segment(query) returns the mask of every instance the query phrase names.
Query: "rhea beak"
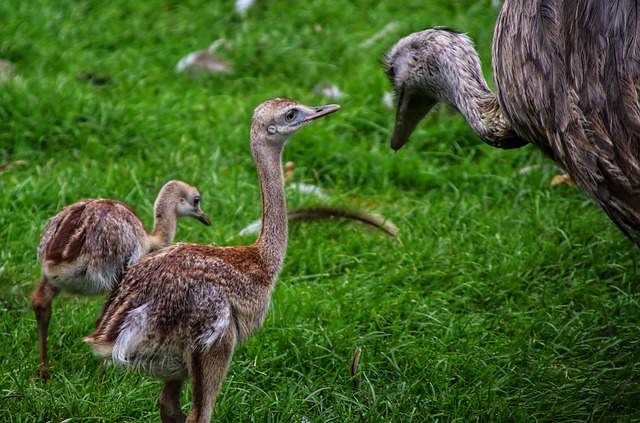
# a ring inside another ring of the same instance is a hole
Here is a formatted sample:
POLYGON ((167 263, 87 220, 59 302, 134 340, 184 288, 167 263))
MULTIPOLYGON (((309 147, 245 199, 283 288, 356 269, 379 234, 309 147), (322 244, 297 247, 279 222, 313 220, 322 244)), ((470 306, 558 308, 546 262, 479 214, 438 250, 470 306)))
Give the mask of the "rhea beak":
POLYGON ((410 136, 424 116, 430 111, 437 102, 437 100, 428 96, 415 93, 409 93, 401 86, 397 91, 397 102, 395 120, 393 132, 391 140, 391 149, 398 150, 408 141, 410 136))
POLYGON ((334 104, 322 106, 314 107, 309 107, 313 112, 308 115, 303 121, 311 121, 323 116, 333 113, 339 110, 341 106, 334 104))
POLYGON ((207 226, 211 226, 211 222, 209 218, 202 210, 198 208, 196 212, 195 218, 202 223, 207 226))

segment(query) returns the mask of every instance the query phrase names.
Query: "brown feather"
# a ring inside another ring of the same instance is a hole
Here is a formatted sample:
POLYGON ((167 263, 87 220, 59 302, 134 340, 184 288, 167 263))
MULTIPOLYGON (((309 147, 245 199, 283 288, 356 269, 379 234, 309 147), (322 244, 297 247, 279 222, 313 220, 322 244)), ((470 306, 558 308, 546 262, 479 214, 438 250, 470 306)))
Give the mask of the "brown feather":
POLYGON ((259 178, 262 202, 262 227, 254 245, 221 247, 212 245, 178 244, 161 249, 144 257, 129 269, 117 290, 110 297, 92 335, 85 338, 98 357, 134 369, 138 369, 165 381, 159 402, 162 422, 183 421, 185 417, 179 407, 180 393, 185 378, 191 378, 192 402, 188 422, 210 422, 214 403, 225 376, 234 350, 263 325, 277 277, 283 265, 288 241, 288 225, 281 157, 284 145, 289 136, 313 120, 337 110, 338 106, 309 107, 287 99, 273 99, 265 102, 254 111, 251 128, 251 146, 259 178))
POLYGON ((108 199, 85 199, 70 205, 48 221, 41 237, 38 249, 38 258, 41 263, 43 279, 32 295, 32 304, 38 325, 42 376, 46 380, 49 376, 49 364, 46 345, 52 302, 58 292, 65 291, 82 295, 96 295, 108 293, 120 282, 127 267, 139 260, 143 255, 173 242, 178 217, 191 216, 206 224, 210 224, 209 218, 200 210, 200 195, 196 188, 181 181, 174 180, 167 183, 162 187, 154 205, 154 227, 152 233, 147 233, 142 222, 134 210, 120 201, 108 199))

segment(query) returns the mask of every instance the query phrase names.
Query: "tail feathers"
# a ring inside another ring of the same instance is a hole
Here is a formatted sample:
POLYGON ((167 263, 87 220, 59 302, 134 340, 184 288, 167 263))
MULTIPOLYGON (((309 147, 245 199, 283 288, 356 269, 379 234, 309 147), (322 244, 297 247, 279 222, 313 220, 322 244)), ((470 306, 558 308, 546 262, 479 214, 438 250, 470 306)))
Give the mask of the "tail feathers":
POLYGON ((293 209, 288 212, 288 217, 289 221, 307 221, 328 219, 332 218, 354 220, 374 227, 381 230, 389 237, 396 237, 399 231, 398 227, 382 215, 362 210, 351 210, 339 208, 320 206, 322 207, 316 207, 293 209))
POLYGON ((114 344, 112 343, 106 343, 102 342, 94 336, 88 336, 83 338, 83 341, 88 343, 91 345, 93 352, 97 357, 102 359, 111 360, 113 354, 113 350, 114 344))
POLYGON ((144 304, 128 312, 125 322, 119 327, 117 336, 114 342, 108 341, 105 333, 97 332, 90 336, 85 337, 84 341, 91 344, 94 354, 98 357, 109 361, 118 362, 124 364, 129 364, 129 359, 136 349, 146 336, 145 330, 147 319, 147 304, 144 304))
POLYGON ((136 349, 145 336, 145 330, 147 319, 147 304, 144 304, 128 312, 125 323, 121 327, 117 338, 113 347, 112 354, 113 361, 128 364, 129 362, 129 357, 136 349))

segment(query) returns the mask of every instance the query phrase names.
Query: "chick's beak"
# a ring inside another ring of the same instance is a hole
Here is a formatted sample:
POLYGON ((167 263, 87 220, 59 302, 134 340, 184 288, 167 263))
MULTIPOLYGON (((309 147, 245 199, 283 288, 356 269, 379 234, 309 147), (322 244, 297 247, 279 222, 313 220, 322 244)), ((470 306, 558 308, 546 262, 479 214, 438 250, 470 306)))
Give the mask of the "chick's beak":
POLYGON ((306 120, 314 120, 318 118, 335 112, 339 110, 340 106, 336 104, 332 104, 328 105, 315 107, 311 107, 314 113, 309 115, 306 120))
POLYGON ((211 222, 209 218, 202 210, 198 208, 196 212, 195 218, 202 223, 207 226, 211 226, 211 222))

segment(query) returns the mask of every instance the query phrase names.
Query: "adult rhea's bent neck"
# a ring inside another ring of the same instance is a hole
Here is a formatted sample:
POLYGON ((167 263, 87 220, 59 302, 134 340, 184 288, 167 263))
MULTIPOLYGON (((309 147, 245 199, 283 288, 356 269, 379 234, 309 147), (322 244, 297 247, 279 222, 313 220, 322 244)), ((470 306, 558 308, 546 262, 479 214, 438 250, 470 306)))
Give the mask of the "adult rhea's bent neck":
POLYGON ((489 145, 505 149, 516 148, 526 145, 527 141, 519 137, 503 114, 496 96, 489 88, 483 76, 478 55, 470 39, 464 35, 443 26, 408 35, 396 43, 387 56, 387 75, 393 85, 397 100, 396 116, 391 146, 397 150, 403 146, 420 121, 438 101, 444 101, 457 109, 464 117, 474 132, 489 145))

